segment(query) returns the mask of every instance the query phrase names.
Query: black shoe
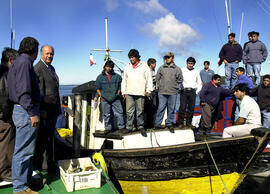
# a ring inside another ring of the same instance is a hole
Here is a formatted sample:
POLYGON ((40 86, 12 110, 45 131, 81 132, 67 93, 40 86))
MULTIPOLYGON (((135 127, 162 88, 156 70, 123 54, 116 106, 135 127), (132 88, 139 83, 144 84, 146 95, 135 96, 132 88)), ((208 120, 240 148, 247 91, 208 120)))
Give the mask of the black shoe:
POLYGON ((104 135, 108 135, 111 131, 109 130, 105 130, 104 133, 104 135))
POLYGON ((120 129, 120 131, 122 134, 126 134, 129 133, 129 130, 124 128, 122 129, 120 129))
POLYGON ((194 128, 196 127, 191 124, 187 124, 186 127, 187 128, 195 129, 194 128))
POLYGON ((139 129, 141 133, 142 136, 147 137, 147 134, 145 129, 144 128, 140 128, 142 129, 139 129))
POLYGON ((171 133, 174 133, 174 127, 172 126, 167 126, 167 127, 171 133))
POLYGON ((179 124, 178 127, 180 129, 184 129, 185 127, 183 124, 179 124))
POLYGON ((13 177, 10 176, 6 177, 0 180, 7 182, 12 182, 12 178, 13 177))
POLYGON ((164 127, 160 126, 154 126, 154 129, 164 129, 164 127))

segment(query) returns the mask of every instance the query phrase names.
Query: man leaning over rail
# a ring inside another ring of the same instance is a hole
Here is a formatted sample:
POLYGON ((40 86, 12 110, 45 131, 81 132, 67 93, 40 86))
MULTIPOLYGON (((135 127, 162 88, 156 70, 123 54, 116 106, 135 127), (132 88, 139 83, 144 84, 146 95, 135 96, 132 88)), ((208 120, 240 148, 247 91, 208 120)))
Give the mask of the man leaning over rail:
POLYGON ((234 92, 230 89, 226 89, 220 86, 221 75, 215 74, 212 77, 211 81, 203 85, 202 89, 200 92, 200 104, 202 112, 201 121, 201 126, 203 130, 207 131, 211 130, 218 116, 218 112, 220 105, 222 102, 221 98, 224 98, 228 96, 234 92))
POLYGON ((239 84, 234 87, 234 93, 235 97, 241 101, 240 106, 239 118, 238 118, 233 126, 225 128, 223 134, 223 138, 237 137, 246 135, 250 134, 250 131, 254 128, 261 127, 261 116, 260 109, 258 105, 255 100, 247 95, 249 89, 247 85, 245 84, 239 84))

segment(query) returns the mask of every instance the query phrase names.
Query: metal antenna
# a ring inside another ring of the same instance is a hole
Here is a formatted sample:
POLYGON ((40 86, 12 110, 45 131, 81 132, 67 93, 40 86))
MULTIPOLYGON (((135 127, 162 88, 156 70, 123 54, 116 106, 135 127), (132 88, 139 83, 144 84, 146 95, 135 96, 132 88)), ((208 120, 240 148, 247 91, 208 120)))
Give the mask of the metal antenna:
MULTIPOLYGON (((108 46, 108 28, 107 30, 108 24, 108 19, 109 18, 105 17, 105 27, 106 43, 106 48, 104 49, 90 49, 90 51, 105 51, 105 61, 109 60, 110 58, 119 62, 121 60, 118 60, 109 56, 110 52, 123 52, 123 50, 111 50, 108 46)), ((123 71, 120 67, 115 64, 116 66, 120 71, 120 72, 124 72, 123 71)))

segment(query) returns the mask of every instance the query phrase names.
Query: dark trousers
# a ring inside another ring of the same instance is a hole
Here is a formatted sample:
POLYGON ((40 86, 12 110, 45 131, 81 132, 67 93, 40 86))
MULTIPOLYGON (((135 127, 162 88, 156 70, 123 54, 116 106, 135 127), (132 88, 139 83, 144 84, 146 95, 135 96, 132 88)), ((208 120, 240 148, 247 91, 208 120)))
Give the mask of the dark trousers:
POLYGON ((179 120, 179 124, 184 124, 184 119, 186 115, 187 118, 186 123, 187 125, 191 125, 192 121, 195 104, 196 98, 196 94, 195 90, 191 90, 189 91, 183 90, 181 93, 180 107, 179 111, 180 113, 179 120))
POLYGON ((34 167, 38 170, 46 170, 44 169, 50 170, 50 167, 54 167, 54 157, 53 153, 54 145, 54 137, 55 127, 57 119, 57 115, 55 111, 57 109, 56 105, 52 104, 50 104, 46 106, 47 110, 47 117, 46 119, 42 118, 40 118, 40 122, 37 139, 35 152, 34 157, 34 167), (46 161, 47 161, 44 166, 43 164, 44 156, 46 157, 46 161))
POLYGON ((151 94, 150 99, 149 97, 145 97, 145 103, 144 107, 145 113, 145 128, 148 129, 152 128, 154 127, 154 123, 157 111, 158 103, 158 96, 156 91, 152 91, 151 94))
POLYGON ((8 177, 11 177, 11 166, 14 149, 15 140, 15 136, 16 130, 14 125, 10 123, 0 120, 0 179, 4 179, 8 177))
POLYGON ((213 126, 215 121, 214 116, 215 111, 215 107, 212 106, 206 103, 204 106, 201 106, 202 113, 201 116, 201 127, 204 129, 208 130, 212 129, 213 126))

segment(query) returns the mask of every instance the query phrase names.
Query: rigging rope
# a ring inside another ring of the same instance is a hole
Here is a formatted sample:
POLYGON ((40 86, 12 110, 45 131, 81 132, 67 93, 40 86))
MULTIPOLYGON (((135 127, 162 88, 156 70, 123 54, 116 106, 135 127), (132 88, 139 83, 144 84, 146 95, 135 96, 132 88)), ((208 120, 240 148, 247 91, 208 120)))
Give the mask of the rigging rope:
POLYGON ((216 169, 218 173, 218 175, 219 175, 226 190, 228 194, 230 194, 230 193, 222 177, 220 173, 217 165, 214 159, 213 155, 209 146, 206 140, 206 138, 204 141, 207 147, 212 160, 216 169))

